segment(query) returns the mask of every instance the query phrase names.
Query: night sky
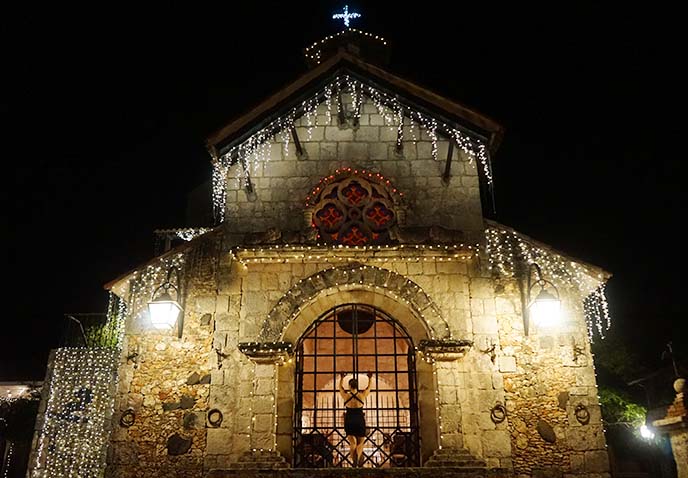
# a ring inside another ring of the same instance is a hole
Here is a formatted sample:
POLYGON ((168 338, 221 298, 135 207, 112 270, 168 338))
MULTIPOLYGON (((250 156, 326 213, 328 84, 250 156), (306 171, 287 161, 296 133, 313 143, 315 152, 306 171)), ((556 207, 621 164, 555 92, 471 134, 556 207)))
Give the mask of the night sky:
MULTIPOLYGON (((328 18, 343 2, 238 2, 215 2, 85 4, 77 7, 64 2, 3 9, 0 20, 3 53, 0 74, 3 166, 11 168, 3 189, 10 214, 4 214, 5 289, 0 346, 0 380, 42 379, 49 349, 58 345, 65 313, 105 312, 108 297, 102 285, 153 257, 153 229, 205 225, 185 223, 186 195, 211 176, 210 159, 204 148, 204 137, 305 72, 301 49, 343 27, 328 18)), ((490 116, 505 126, 505 139, 494 160, 497 221, 614 273, 607 287, 614 334, 639 353, 649 369, 661 366, 660 353, 670 339, 679 355, 688 356, 688 317, 684 308, 684 235, 677 230, 685 220, 684 159, 679 100, 686 83, 678 73, 686 54, 679 47, 680 15, 645 4, 599 5, 592 3, 470 2, 423 1, 417 10, 395 1, 348 2, 365 16, 352 25, 383 36, 392 43, 391 71, 490 116)))

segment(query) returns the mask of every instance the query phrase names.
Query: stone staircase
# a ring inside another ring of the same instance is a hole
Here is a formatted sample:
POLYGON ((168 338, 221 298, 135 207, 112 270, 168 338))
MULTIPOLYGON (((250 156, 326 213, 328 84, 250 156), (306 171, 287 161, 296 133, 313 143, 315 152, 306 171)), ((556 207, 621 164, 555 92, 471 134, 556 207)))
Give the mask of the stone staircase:
MULTIPOLYGON (((289 468, 289 465, 284 458, 277 451, 263 450, 257 450, 255 451, 247 451, 242 454, 237 462, 232 463, 229 468, 231 470, 279 470, 289 468)), ((242 476, 241 474, 236 476, 242 476)), ((216 475, 208 475, 212 476, 216 475)))
POLYGON ((238 461, 232 464, 226 469, 209 470, 205 478, 387 478, 512 478, 512 474, 509 470, 499 469, 488 469, 485 462, 472 456, 467 450, 455 448, 445 448, 436 451, 423 467, 415 468, 387 468, 383 469, 365 468, 292 468, 278 452, 270 451, 251 451, 243 453, 238 461))
POLYGON ((441 468, 446 468, 461 469, 467 472, 476 472, 485 471, 487 467, 485 461, 474 457, 466 450, 462 448, 443 448, 435 451, 428 461, 425 463, 424 467, 441 468))

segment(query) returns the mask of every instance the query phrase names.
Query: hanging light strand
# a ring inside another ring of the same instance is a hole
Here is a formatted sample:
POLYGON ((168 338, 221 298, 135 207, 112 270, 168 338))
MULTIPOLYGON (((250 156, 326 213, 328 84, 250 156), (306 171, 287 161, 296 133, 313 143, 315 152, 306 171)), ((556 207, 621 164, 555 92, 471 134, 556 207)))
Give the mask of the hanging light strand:
MULTIPOLYGON (((303 117, 309 140, 312 136, 313 128, 318 125, 317 107, 323 102, 326 106, 326 118, 328 126, 331 120, 333 95, 340 91, 346 92, 351 96, 353 117, 359 120, 362 103, 366 97, 372 102, 383 120, 383 124, 393 129, 403 129, 403 118, 407 117, 411 120, 410 133, 414 142, 420 140, 414 131, 417 126, 426 132, 431 143, 431 153, 434 160, 438 158, 439 132, 453 139, 460 149, 466 153, 470 161, 476 160, 481 163, 483 171, 488 187, 492 188, 492 171, 487 147, 482 140, 471 136, 453 126, 438 121, 400 102, 398 98, 372 86, 365 84, 349 75, 336 78, 309 98, 305 100, 252 135, 242 143, 233 147, 213 163, 213 204, 216 220, 223 221, 226 216, 227 175, 230 169, 234 166, 237 188, 247 185, 250 171, 258 172, 269 161, 271 144, 277 134, 281 135, 284 146, 284 154, 288 155, 290 130, 295 127, 296 119, 303 117)), ((339 101, 334 101, 338 115, 341 109, 339 101)))
POLYGON ((588 328, 589 338, 592 342, 595 330, 599 338, 604 338, 604 334, 611 326, 611 319, 609 313, 607 300, 604 291, 606 278, 601 274, 596 275, 581 265, 562 256, 542 248, 523 238, 518 233, 491 227, 486 230, 486 252, 491 268, 503 275, 512 277, 516 274, 520 262, 524 261, 528 264, 537 263, 545 276, 556 285, 576 290, 583 299, 583 312, 588 328))

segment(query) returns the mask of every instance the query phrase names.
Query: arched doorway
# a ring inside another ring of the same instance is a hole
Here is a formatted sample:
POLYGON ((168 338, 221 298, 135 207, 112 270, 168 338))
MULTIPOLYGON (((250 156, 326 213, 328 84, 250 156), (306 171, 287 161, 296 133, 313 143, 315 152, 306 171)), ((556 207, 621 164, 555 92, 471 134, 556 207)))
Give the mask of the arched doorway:
POLYGON ((344 404, 338 392, 340 373, 348 373, 343 382, 347 388, 348 379, 354 376, 359 379, 360 389, 368 386, 367 372, 373 372, 372 388, 364 406, 367 429, 364 467, 378 468, 420 466, 420 449, 415 357, 414 344, 406 331, 399 323, 379 309, 362 304, 347 304, 330 309, 311 325, 301 337, 296 348, 294 438, 294 450, 293 459, 295 467, 350 467, 349 446, 344 430, 344 404))

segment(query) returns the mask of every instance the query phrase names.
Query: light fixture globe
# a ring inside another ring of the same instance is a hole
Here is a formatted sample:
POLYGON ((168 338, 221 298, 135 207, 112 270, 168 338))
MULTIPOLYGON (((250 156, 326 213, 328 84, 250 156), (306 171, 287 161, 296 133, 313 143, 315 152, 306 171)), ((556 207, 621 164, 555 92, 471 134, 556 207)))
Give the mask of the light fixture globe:
POLYGON ((561 319, 561 300, 556 296, 543 289, 540 292, 534 301, 530 304, 529 311, 530 319, 537 325, 541 327, 549 327, 557 325, 561 319))
POLYGON ((182 308, 178 302, 171 297, 169 293, 166 291, 148 303, 148 306, 151 322, 154 328, 162 330, 168 330, 173 329, 182 310, 182 308))

